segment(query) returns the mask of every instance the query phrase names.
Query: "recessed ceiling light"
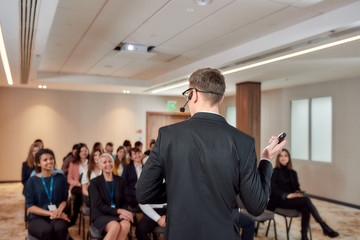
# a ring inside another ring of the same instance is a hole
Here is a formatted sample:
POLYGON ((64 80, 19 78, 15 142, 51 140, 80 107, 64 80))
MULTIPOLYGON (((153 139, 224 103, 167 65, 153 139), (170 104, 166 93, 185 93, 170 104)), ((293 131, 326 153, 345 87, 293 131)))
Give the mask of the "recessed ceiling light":
POLYGON ((48 87, 45 85, 43 85, 43 88, 46 89, 48 87))
POLYGON ((194 0, 195 3, 202 6, 210 4, 213 0, 194 0))
POLYGON ((38 85, 38 88, 43 88, 43 86, 42 85, 38 85))
POLYGON ((130 90, 123 90, 124 95, 125 94, 129 94, 130 92, 130 90))

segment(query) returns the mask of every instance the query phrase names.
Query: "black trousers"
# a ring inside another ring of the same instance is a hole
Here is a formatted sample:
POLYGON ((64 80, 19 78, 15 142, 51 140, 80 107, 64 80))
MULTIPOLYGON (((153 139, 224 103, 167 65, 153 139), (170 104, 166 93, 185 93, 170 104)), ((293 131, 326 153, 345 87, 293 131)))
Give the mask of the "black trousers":
POLYGON ((298 197, 289 199, 281 200, 279 204, 280 209, 281 208, 288 209, 295 209, 301 212, 302 216, 301 223, 301 232, 303 233, 307 233, 310 219, 310 214, 313 215, 314 219, 318 222, 322 222, 322 220, 316 208, 308 197, 304 196, 305 197, 298 197))
MULTIPOLYGON (((143 217, 136 228, 136 238, 139 240, 150 240, 150 238, 148 234, 152 232, 154 228, 159 224, 150 218, 149 218, 145 213, 143 217)), ((166 215, 166 208, 157 209, 155 208, 153 209, 161 216, 166 215)))
POLYGON ((72 188, 71 193, 74 197, 74 201, 73 214, 71 218, 70 224, 73 225, 75 224, 79 213, 82 202, 82 188, 77 186, 76 186, 72 188))
POLYGON ((31 235, 40 239, 41 240, 54 240, 52 239, 61 240, 66 240, 68 235, 68 224, 69 223, 64 220, 60 219, 54 219, 52 220, 48 217, 36 217, 38 218, 31 219, 29 222, 28 231, 31 235))

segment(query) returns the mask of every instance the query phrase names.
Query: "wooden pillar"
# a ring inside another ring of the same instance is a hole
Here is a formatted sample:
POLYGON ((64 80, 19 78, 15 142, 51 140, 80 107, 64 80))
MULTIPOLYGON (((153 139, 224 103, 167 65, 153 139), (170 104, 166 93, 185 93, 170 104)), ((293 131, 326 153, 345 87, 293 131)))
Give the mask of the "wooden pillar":
POLYGON ((236 124, 238 129, 251 136, 255 139, 255 147, 257 156, 259 162, 260 150, 260 114, 261 92, 261 83, 255 82, 243 82, 236 85, 236 124))

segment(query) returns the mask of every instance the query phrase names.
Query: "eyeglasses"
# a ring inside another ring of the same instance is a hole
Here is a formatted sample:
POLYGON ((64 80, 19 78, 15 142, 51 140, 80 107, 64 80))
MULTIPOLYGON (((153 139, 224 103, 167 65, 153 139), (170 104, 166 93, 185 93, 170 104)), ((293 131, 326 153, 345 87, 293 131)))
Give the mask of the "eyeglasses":
POLYGON ((198 92, 205 93, 209 93, 213 94, 220 95, 222 96, 223 94, 217 92, 211 91, 206 91, 198 90, 197 88, 191 87, 193 88, 189 88, 182 93, 182 94, 186 100, 190 100, 188 99, 192 89, 193 90, 194 90, 198 92))

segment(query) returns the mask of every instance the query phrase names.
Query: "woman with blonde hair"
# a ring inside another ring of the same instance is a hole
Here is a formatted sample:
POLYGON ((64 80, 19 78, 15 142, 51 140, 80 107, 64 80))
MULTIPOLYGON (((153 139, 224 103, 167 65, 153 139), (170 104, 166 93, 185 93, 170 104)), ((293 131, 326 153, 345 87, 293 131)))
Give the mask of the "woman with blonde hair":
POLYGON ((95 178, 90 181, 89 192, 90 196, 91 220, 92 224, 101 232, 106 231, 105 240, 111 239, 124 240, 129 232, 131 226, 130 222, 133 222, 133 217, 132 213, 126 210, 127 206, 125 198, 125 182, 121 177, 113 174, 114 161, 111 155, 107 153, 103 153, 100 157, 100 167, 103 174, 95 178))

